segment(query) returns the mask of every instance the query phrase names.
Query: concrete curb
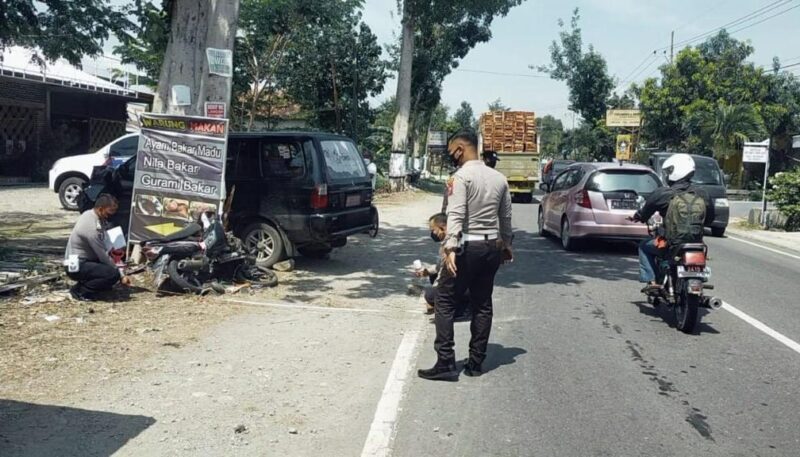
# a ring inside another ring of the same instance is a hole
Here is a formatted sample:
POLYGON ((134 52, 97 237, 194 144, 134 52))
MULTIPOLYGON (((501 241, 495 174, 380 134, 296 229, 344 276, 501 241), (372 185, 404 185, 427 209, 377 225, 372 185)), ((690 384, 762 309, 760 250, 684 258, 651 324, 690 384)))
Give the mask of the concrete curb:
POLYGON ((763 230, 753 230, 753 231, 738 229, 729 226, 727 229, 727 235, 739 238, 768 247, 782 251, 785 251, 794 255, 800 255, 800 233, 797 233, 797 240, 792 246, 791 241, 777 240, 767 238, 771 232, 763 230))

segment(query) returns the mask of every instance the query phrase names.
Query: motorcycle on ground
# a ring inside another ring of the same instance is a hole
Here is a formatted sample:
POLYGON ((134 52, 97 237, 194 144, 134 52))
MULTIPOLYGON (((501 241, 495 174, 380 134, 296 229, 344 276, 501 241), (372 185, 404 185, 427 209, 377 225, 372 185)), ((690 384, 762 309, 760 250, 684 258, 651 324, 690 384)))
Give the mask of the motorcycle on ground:
MULTIPOLYGON (((656 281, 662 286, 657 290, 647 292, 647 302, 654 306, 665 305, 673 314, 677 329, 688 334, 693 333, 700 320, 699 309, 719 310, 723 303, 719 297, 705 296, 705 290, 713 290, 714 286, 708 283, 711 277, 711 271, 707 264, 708 256, 708 246, 704 243, 689 243, 670 246, 667 242, 662 218, 655 216, 646 221, 650 235, 656 239, 657 246, 663 246, 662 253, 657 259, 656 281)), ((640 196, 637 200, 640 209, 644 206, 644 198, 640 196)))
POLYGON ((173 292, 203 294, 210 290, 223 294, 226 288, 219 282, 248 283, 264 287, 272 287, 277 285, 277 276, 270 270, 256 266, 254 258, 246 253, 241 241, 230 233, 226 233, 218 215, 212 212, 202 213, 197 222, 192 222, 180 231, 165 237, 142 242, 143 253, 147 259, 153 273, 156 290, 161 293, 173 292))

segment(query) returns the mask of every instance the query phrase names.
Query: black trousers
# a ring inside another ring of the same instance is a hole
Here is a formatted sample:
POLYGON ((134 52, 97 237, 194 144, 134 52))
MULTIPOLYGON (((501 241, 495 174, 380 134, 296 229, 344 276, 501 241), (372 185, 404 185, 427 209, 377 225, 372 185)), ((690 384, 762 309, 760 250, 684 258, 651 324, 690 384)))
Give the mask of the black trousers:
POLYGON ((81 261, 79 271, 75 273, 67 273, 69 277, 77 282, 75 287, 77 292, 82 295, 91 296, 99 292, 107 291, 111 290, 116 283, 120 281, 121 277, 118 269, 103 263, 87 261, 81 261))
POLYGON ((448 366, 455 363, 454 344, 454 316, 459 300, 469 288, 469 300, 472 316, 470 329, 469 358, 474 363, 481 364, 486 356, 486 350, 490 334, 493 314, 492 297, 495 276, 502 262, 502 252, 496 241, 467 242, 456 260, 457 274, 456 278, 448 278, 440 282, 435 310, 436 339, 434 345, 438 357, 437 366, 448 366))

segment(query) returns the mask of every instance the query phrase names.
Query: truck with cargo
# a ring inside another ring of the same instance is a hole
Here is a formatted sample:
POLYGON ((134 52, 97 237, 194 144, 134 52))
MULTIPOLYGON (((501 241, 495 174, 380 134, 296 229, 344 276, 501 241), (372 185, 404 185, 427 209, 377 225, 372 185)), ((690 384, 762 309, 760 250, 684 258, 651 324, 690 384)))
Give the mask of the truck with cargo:
POLYGON ((485 113, 480 118, 480 148, 482 152, 493 151, 497 153, 499 159, 496 169, 506 176, 513 200, 528 203, 533 201, 533 192, 537 188, 539 180, 539 155, 534 112, 494 111, 485 113))

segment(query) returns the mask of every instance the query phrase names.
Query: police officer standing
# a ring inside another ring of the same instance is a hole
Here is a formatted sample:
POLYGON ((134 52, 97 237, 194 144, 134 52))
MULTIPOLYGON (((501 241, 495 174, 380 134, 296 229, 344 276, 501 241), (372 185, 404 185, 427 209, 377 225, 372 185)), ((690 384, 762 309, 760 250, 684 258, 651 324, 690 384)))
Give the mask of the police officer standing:
POLYGON ((445 266, 452 274, 439 285, 439 294, 435 310, 436 337, 434 347, 437 353, 437 363, 431 368, 417 371, 421 378, 433 380, 458 380, 459 373, 456 367, 454 349, 454 315, 458 300, 469 288, 472 313, 471 338, 469 345, 469 358, 465 366, 466 376, 481 376, 490 333, 493 313, 492 296, 495 275, 503 261, 512 259, 511 199, 506 178, 500 173, 486 166, 479 156, 477 135, 472 131, 465 130, 453 136, 448 144, 448 155, 458 170, 448 183, 447 232, 444 244, 445 256, 445 266))

